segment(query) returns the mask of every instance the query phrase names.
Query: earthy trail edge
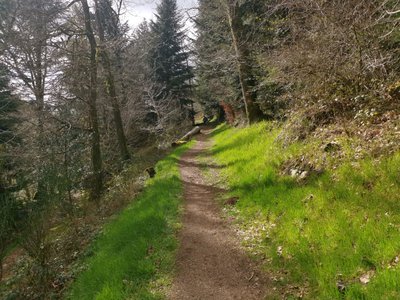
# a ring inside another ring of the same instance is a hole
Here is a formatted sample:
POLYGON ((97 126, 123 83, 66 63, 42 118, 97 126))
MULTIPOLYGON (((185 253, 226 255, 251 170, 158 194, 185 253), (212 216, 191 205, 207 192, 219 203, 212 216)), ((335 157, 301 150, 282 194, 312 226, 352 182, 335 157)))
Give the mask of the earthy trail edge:
POLYGON ((180 248, 177 255, 177 273, 168 299, 174 300, 197 299, 205 300, 210 299, 220 300, 239 299, 266 299, 266 288, 269 284, 257 269, 255 263, 251 261, 241 248, 234 231, 225 220, 221 217, 220 210, 215 200, 216 195, 223 191, 215 187, 208 185, 202 176, 201 166, 211 168, 216 166, 205 166, 197 162, 197 157, 212 145, 205 134, 198 136, 197 144, 182 157, 180 163, 181 176, 184 184, 185 209, 183 219, 183 228, 180 234, 180 248))

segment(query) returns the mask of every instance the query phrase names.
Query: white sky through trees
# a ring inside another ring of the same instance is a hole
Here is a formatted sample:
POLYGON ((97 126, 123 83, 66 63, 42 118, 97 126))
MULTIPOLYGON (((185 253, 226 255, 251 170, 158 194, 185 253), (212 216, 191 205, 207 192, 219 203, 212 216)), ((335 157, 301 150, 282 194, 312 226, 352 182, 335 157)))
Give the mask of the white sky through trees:
MULTIPOLYGON (((126 6, 124 15, 124 19, 127 20, 132 28, 136 27, 145 19, 149 20, 153 18, 157 5, 161 0, 126 0, 126 6)), ((192 16, 194 16, 196 12, 193 8, 197 7, 197 0, 177 0, 179 9, 181 12, 185 22, 189 21, 188 12, 192 16)))

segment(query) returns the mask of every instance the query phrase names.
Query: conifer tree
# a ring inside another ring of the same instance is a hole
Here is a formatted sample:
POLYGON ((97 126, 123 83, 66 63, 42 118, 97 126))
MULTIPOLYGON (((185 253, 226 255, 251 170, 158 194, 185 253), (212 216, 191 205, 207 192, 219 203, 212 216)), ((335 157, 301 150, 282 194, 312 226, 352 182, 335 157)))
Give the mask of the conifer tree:
POLYGON ((11 239, 15 214, 16 203, 12 193, 8 190, 9 186, 8 180, 6 180, 8 175, 7 172, 10 167, 9 159, 7 158, 5 145, 15 143, 15 135, 13 131, 13 128, 18 119, 11 115, 18 109, 19 102, 12 94, 9 87, 10 78, 8 71, 4 66, 0 64, 0 281, 2 278, 2 262, 5 255, 8 244, 11 239))
POLYGON ((159 94, 159 99, 170 97, 178 102, 182 107, 189 102, 190 88, 190 80, 193 76, 192 68, 189 63, 189 52, 185 47, 184 43, 186 38, 181 21, 181 17, 178 11, 176 0, 162 0, 157 9, 156 20, 151 22, 150 27, 153 40, 152 49, 150 55, 150 66, 152 70, 154 80, 161 90, 159 94))
POLYGON ((10 78, 7 69, 2 65, 0 65, 0 144, 1 144, 13 141, 14 135, 12 129, 13 125, 17 122, 17 119, 10 114, 17 110, 18 104, 17 100, 13 97, 10 90, 9 85, 10 78))

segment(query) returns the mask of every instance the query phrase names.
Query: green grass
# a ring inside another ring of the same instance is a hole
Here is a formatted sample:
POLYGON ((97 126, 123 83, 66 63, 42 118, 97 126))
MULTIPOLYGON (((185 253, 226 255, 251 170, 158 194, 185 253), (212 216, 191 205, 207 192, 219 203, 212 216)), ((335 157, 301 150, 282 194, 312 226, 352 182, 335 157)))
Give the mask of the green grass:
POLYGON ((221 175, 226 178, 232 196, 238 196, 239 200, 236 206, 241 225, 245 230, 250 231, 257 227, 255 238, 248 243, 255 243, 254 249, 272 260, 268 267, 276 272, 287 270, 288 274, 280 283, 283 287, 287 284, 308 286, 308 299, 400 299, 400 266, 388 267, 400 252, 400 153, 379 161, 367 159, 355 164, 349 159, 335 170, 328 170, 322 175, 312 177, 304 184, 297 183, 292 177, 279 175, 279 166, 288 159, 309 151, 309 144, 298 143, 286 148, 275 141, 281 130, 270 123, 262 123, 245 129, 234 129, 223 126, 217 128, 214 137, 213 155, 219 163, 225 166, 221 175), (359 278, 371 270, 375 274, 367 285, 361 284, 359 278), (346 286, 346 293, 340 294, 337 288, 337 281, 342 281, 346 286), (282 248, 282 255, 278 255, 278 247, 282 248))
POLYGON ((179 227, 179 215, 181 204, 182 189, 177 162, 178 158, 190 145, 179 148, 166 158, 156 165, 157 176, 148 182, 144 192, 125 210, 113 221, 104 228, 104 232, 93 245, 93 255, 86 261, 87 269, 75 281, 67 298, 79 300, 92 299, 103 300, 126 299, 164 299, 164 288, 170 284, 173 270, 174 254, 177 247, 176 232, 179 227))

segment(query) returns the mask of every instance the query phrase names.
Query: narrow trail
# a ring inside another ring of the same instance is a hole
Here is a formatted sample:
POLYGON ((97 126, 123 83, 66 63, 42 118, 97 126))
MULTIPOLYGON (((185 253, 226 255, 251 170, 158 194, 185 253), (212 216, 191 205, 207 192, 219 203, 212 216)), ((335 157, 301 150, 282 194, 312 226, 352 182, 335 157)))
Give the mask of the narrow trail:
POLYGON ((183 228, 180 234, 180 247, 178 251, 176 267, 177 274, 173 284, 169 299, 174 300, 196 299, 203 300, 213 299, 218 300, 241 299, 265 299, 268 282, 257 269, 256 265, 248 257, 241 248, 234 231, 230 226, 227 221, 222 218, 220 209, 214 198, 223 191, 206 183, 203 177, 201 168, 207 167, 211 168, 216 166, 205 166, 199 163, 197 157, 209 148, 211 143, 206 135, 202 134, 198 138, 197 144, 182 157, 180 163, 181 176, 184 184, 185 209, 183 219, 183 228))

